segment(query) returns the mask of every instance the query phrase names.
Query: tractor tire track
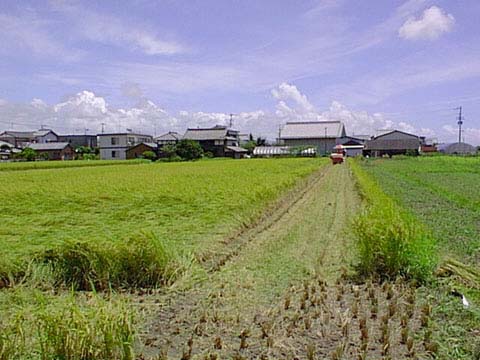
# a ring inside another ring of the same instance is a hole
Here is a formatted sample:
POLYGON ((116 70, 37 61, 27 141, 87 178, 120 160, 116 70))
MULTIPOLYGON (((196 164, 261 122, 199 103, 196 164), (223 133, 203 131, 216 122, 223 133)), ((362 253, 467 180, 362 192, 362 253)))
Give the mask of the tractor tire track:
POLYGON ((212 272, 217 271, 229 261, 233 258, 238 255, 239 251, 249 242, 255 239, 256 236, 262 232, 270 229, 276 223, 280 221, 284 221, 290 212, 294 211, 294 207, 300 205, 308 200, 308 196, 311 188, 317 185, 325 175, 328 170, 326 166, 322 166, 321 169, 315 172, 306 179, 302 181, 262 214, 257 220, 248 226, 242 228, 238 231, 222 241, 222 245, 229 250, 225 253, 216 253, 200 256, 199 260, 203 268, 208 272, 212 272))

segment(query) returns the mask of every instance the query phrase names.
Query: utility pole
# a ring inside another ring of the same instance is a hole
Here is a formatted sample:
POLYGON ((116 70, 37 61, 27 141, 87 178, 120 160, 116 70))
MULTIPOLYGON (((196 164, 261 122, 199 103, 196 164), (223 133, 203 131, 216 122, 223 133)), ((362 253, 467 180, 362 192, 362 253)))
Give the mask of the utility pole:
POLYGON ((229 128, 232 128, 233 126, 233 116, 236 114, 230 113, 229 116, 230 116, 229 123, 229 128))
POLYGON ((101 126, 102 130, 101 131, 102 135, 104 132, 104 130, 106 123, 103 123, 102 121, 101 126))
POLYGON ((324 130, 325 130, 324 136, 325 134, 324 147, 324 155, 328 154, 327 153, 327 128, 326 126, 324 130))
POLYGON ((455 110, 459 110, 458 119, 457 123, 459 128, 458 138, 458 142, 461 143, 462 141, 462 127, 463 123, 462 110, 462 106, 455 108, 455 110))

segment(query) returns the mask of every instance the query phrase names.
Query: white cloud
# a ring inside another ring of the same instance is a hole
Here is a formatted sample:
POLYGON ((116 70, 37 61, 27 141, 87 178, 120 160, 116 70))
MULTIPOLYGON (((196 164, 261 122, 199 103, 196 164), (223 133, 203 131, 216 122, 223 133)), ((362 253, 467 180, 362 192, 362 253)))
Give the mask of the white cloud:
POLYGON ((451 31, 455 23, 455 19, 451 14, 447 14, 444 10, 436 6, 432 6, 424 11, 422 17, 418 19, 411 17, 402 25, 398 31, 399 37, 410 40, 432 40, 437 38, 444 33, 451 31))
POLYGON ((283 102, 291 100, 294 104, 295 108, 302 112, 310 112, 314 110, 313 106, 308 100, 306 96, 299 91, 295 85, 288 84, 286 83, 282 83, 276 88, 271 91, 272 94, 275 99, 283 101, 283 102))
MULTIPOLYGON (((173 115, 142 95, 133 107, 114 108, 102 97, 86 89, 55 105, 49 105, 40 99, 34 99, 28 104, 15 104, 4 101, 0 101, 0 119, 8 119, 9 123, 0 122, 0 127, 7 128, 11 121, 17 130, 38 129, 42 123, 60 133, 83 133, 87 128, 91 134, 99 133, 103 123, 107 132, 124 131, 129 127, 137 132, 159 135, 169 131, 177 131, 182 133, 189 127, 209 127, 217 124, 228 125, 230 117, 228 113, 192 111, 183 110, 173 115)), ((457 128, 448 125, 436 130, 418 127, 414 124, 404 121, 393 121, 383 114, 351 109, 338 101, 333 101, 327 111, 317 110, 304 94, 294 85, 283 83, 272 90, 272 97, 276 102, 275 111, 260 110, 238 113, 233 117, 234 127, 244 133, 252 133, 256 136, 263 136, 273 140, 277 137, 279 126, 289 121, 336 120, 344 122, 348 135, 374 135, 384 129, 397 129, 429 137, 437 137, 442 141, 452 142, 456 140, 457 128)), ((465 128, 465 140, 474 144, 480 144, 480 129, 465 128)))
POLYGON ((395 123, 387 119, 381 114, 370 114, 365 111, 357 111, 349 109, 344 105, 337 101, 333 101, 328 110, 322 113, 322 118, 333 120, 342 121, 345 125, 348 135, 375 135, 380 129, 391 129, 395 127, 395 123))
POLYGON ((58 39, 54 38, 49 30, 50 22, 39 19, 34 12, 30 12, 16 16, 4 14, 0 13, 0 40, 2 44, 0 47, 0 52, 10 57, 14 53, 24 53, 29 56, 42 57, 55 57, 55 61, 64 60, 70 61, 77 60, 84 54, 80 51, 67 48, 58 39))
MULTIPOLYGON (((480 145, 480 128, 467 127, 462 129, 462 140, 468 143, 475 145, 480 145)), ((458 142, 458 128, 450 125, 443 125, 442 127, 443 133, 442 140, 446 142, 458 142)))
POLYGON ((92 41, 130 49, 134 51, 140 51, 148 55, 170 55, 185 52, 185 46, 176 41, 168 39, 162 38, 145 24, 138 25, 138 22, 128 21, 109 14, 105 14, 97 13, 79 5, 62 3, 53 4, 54 9, 61 12, 68 17, 72 24, 74 29, 80 36, 92 41))
POLYGON ((126 82, 122 84, 121 83, 120 90, 122 94, 122 95, 128 98, 135 99, 139 99, 144 97, 144 93, 139 84, 138 83, 130 82, 126 82))

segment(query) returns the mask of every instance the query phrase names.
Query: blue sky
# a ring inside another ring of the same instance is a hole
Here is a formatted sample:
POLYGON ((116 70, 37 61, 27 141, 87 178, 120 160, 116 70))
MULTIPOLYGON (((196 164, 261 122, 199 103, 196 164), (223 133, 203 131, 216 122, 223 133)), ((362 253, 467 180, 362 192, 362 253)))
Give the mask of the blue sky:
POLYGON ((74 1, 4 1, 0 2, 0 129, 21 129, 47 125, 61 132, 98 132, 102 121, 110 131, 129 129, 155 134, 171 130, 184 131, 187 126, 206 126, 227 121, 229 113, 234 113, 235 125, 243 131, 273 137, 282 122, 299 120, 343 120, 350 134, 373 133, 382 128, 396 128, 449 141, 456 140, 455 107, 463 105, 465 118, 465 141, 480 145, 480 2, 476 0, 451 1, 398 0, 236 1, 74 1))

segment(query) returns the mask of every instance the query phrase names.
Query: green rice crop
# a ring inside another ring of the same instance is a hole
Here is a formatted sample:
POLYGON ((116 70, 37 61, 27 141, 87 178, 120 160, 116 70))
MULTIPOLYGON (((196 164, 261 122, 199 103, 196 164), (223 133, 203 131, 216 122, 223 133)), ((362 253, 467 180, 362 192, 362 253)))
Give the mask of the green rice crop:
POLYGON ((438 279, 430 286, 423 289, 423 296, 434 300, 433 322, 435 330, 433 336, 439 344, 439 359, 478 359, 480 348, 480 340, 474 330, 480 322, 480 314, 478 306, 480 302, 480 292, 476 280, 472 281, 471 276, 464 274, 464 269, 478 269, 480 264, 480 181, 480 157, 466 157, 438 156, 397 159, 372 159, 362 162, 362 169, 375 179, 388 196, 396 200, 402 207, 406 208, 434 234, 440 259, 440 274, 450 275, 445 269, 454 264, 457 269, 448 277, 438 279), (463 306, 460 298, 451 295, 452 289, 464 294, 470 303, 468 309, 463 306))
POLYGON ((107 242, 101 243, 83 242, 72 242, 68 241, 52 249, 45 251, 38 260, 50 266, 54 280, 57 285, 67 285, 79 290, 89 290, 93 288, 99 290, 104 290, 110 287, 120 288, 141 287, 153 287, 171 283, 179 275, 189 268, 193 261, 193 257, 185 254, 178 254, 172 246, 163 242, 151 233, 139 233, 138 235, 117 244, 107 242))
POLYGON ((387 194, 401 203, 403 207, 410 209, 434 234, 439 243, 440 256, 447 257, 453 256, 459 260, 476 266, 480 265, 480 229, 478 225, 480 216, 480 161, 480 157, 443 157, 413 158, 387 161, 382 159, 364 162, 361 167, 375 178, 387 194))
POLYGON ((25 162, 18 162, 0 163, 0 172, 5 171, 18 171, 23 170, 46 169, 57 169, 77 167, 90 167, 99 166, 122 165, 130 165, 147 164, 151 162, 149 160, 139 159, 135 159, 131 160, 86 160, 64 161, 47 161, 25 162))
POLYGON ((321 159, 249 159, 236 161, 231 160, 203 161, 192 163, 168 163, 128 166, 81 167, 58 169, 41 169, 34 171, 12 171, 0 172, 1 183, 11 185, 0 188, 0 211, 2 223, 0 230, 0 242, 3 252, 0 274, 5 281, 13 274, 21 274, 32 259, 44 259, 54 266, 57 279, 83 289, 92 281, 102 289, 109 282, 121 286, 150 285, 154 282, 169 282, 177 273, 174 264, 187 266, 193 254, 197 257, 221 250, 222 239, 253 221, 281 193, 327 162, 321 159), (142 269, 137 275, 130 273, 131 268, 142 269), (141 261, 149 256, 148 264, 141 261), (119 276, 127 271, 130 276, 119 276), (141 249, 153 250, 149 254, 141 249), (144 234, 149 234, 146 241, 144 234))
POLYGON ((354 220, 352 229, 357 241, 359 257, 358 271, 362 276, 373 276, 381 279, 386 278, 390 279, 400 276, 424 281, 430 277, 436 265, 437 259, 435 248, 435 240, 420 222, 415 219, 413 215, 405 210, 383 192, 376 182, 361 168, 357 161, 352 161, 350 164, 357 181, 360 192, 366 203, 365 210, 354 220))
POLYGON ((88 297, 73 294, 54 297, 30 290, 18 289, 16 291, 0 294, 0 307, 2 314, 0 321, 0 360, 30 359, 35 360, 61 359, 66 360, 111 359, 134 360, 134 355, 136 317, 135 313, 126 301, 119 298, 104 299, 94 294, 90 293, 88 297))

